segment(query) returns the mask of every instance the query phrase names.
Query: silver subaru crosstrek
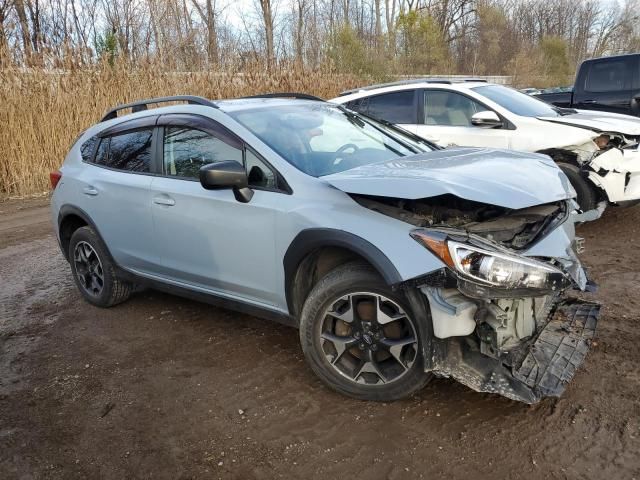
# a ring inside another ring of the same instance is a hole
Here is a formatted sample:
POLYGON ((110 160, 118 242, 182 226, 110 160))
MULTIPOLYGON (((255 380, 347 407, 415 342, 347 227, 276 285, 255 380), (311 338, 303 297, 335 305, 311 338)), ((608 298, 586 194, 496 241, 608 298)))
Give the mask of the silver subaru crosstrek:
POLYGON ((59 242, 81 295, 95 306, 110 307, 126 300, 139 285, 152 287, 284 322, 299 328, 302 350, 315 373, 333 389, 359 399, 394 400, 415 393, 434 375, 452 377, 477 391, 492 392, 527 403, 561 394, 584 359, 595 330, 600 305, 572 298, 570 293, 592 288, 574 251, 574 189, 552 160, 542 155, 473 148, 441 149, 395 126, 305 95, 280 94, 215 102, 192 96, 165 97, 118 106, 78 138, 59 171, 52 173, 52 217, 59 242), (150 109, 168 101, 173 105, 150 109), (120 116, 127 107, 134 112, 120 116))

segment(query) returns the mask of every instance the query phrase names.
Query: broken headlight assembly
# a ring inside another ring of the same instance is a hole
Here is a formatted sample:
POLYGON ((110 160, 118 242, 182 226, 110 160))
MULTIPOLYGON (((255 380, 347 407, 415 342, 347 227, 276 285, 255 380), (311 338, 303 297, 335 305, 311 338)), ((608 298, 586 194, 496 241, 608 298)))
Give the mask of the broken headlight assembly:
POLYGON ((559 269, 542 262, 492 249, 488 246, 484 248, 450 239, 448 235, 440 231, 431 231, 418 229, 411 232, 411 236, 444 262, 460 279, 477 284, 480 290, 474 289, 479 293, 487 289, 492 290, 496 289, 531 293, 557 291, 563 290, 571 284, 570 279, 559 269))

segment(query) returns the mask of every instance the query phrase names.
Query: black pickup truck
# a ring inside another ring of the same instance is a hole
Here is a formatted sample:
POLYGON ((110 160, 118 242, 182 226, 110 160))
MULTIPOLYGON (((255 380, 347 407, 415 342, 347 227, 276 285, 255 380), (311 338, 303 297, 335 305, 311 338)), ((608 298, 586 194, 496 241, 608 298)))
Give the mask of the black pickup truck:
POLYGON ((573 91, 558 93, 543 93, 533 96, 549 103, 562 107, 590 110, 597 110, 631 115, 640 116, 640 53, 590 59, 581 64, 577 73, 573 91))

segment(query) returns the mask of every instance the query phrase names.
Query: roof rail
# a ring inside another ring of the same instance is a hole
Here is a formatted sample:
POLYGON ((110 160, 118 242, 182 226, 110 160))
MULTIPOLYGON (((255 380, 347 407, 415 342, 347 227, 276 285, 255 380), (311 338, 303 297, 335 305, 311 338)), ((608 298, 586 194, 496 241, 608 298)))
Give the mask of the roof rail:
POLYGON ((361 91, 366 91, 380 88, 415 84, 422 83, 445 84, 472 82, 482 82, 486 83, 487 79, 473 78, 458 78, 454 77, 450 78, 425 77, 421 78, 408 79, 385 83, 377 84, 356 88, 341 92, 338 96, 343 96, 361 91))
POLYGON ((249 96, 241 97, 245 99, 258 98, 291 98, 309 100, 322 101, 324 102, 325 100, 319 97, 308 94, 303 93, 287 92, 278 92, 276 93, 269 93, 249 96))
POLYGON ((216 104, 210 100, 200 96, 184 95, 177 95, 175 96, 160 97, 136 101, 125 104, 121 104, 107 111, 101 120, 102 122, 116 118, 119 111, 124 109, 131 108, 133 113, 146 110, 148 109, 148 105, 153 104, 173 102, 181 101, 196 105, 208 106, 214 108, 219 108, 216 104))

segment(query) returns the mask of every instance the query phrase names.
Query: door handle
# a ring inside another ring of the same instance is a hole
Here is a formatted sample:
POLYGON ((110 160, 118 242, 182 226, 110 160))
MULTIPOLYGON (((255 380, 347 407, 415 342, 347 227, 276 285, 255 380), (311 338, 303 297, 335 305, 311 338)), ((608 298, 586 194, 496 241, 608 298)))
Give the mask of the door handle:
POLYGON ((83 188, 83 193, 90 196, 94 196, 98 195, 98 191, 95 187, 91 186, 88 186, 83 188))
POLYGON ((175 200, 167 196, 158 196, 153 198, 153 202, 156 204, 166 206, 174 206, 175 204, 175 200))
POLYGON ((595 104, 598 102, 595 100, 583 100, 582 103, 587 104, 595 104))

